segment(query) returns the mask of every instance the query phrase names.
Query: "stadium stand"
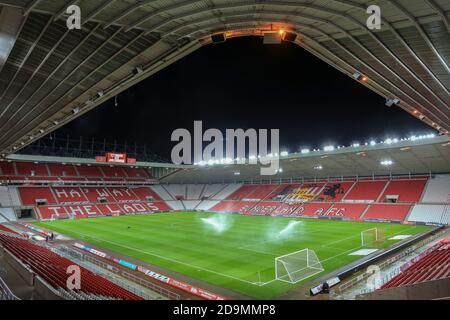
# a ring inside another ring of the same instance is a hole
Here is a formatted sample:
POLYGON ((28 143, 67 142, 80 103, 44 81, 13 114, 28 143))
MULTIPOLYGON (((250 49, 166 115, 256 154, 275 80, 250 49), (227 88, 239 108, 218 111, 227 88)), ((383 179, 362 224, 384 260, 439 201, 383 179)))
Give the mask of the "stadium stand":
POLYGON ((131 188, 132 192, 141 200, 148 201, 162 200, 161 199, 153 190, 148 187, 134 187, 136 188, 131 188))
POLYGON ((442 279, 450 276, 450 244, 448 241, 444 241, 437 244, 402 267, 401 273, 383 285, 380 290, 419 283, 427 281, 442 279))
POLYGON ((182 200, 187 199, 187 190, 186 185, 178 184, 173 184, 169 185, 163 185, 162 187, 166 189, 168 193, 170 193, 172 197, 173 198, 177 200, 182 200))
POLYGON ((407 220, 411 222, 417 222, 439 224, 445 224, 450 225, 450 204, 441 205, 421 204, 416 204, 412 210, 407 220))
POLYGON ((394 180, 389 182, 384 192, 379 201, 380 202, 389 202, 389 199, 395 200, 399 203, 412 203, 419 202, 426 183, 428 179, 423 179, 419 180, 394 180))
POLYGON ((0 162, 0 167, 1 175, 9 176, 9 175, 13 176, 16 175, 16 171, 13 162, 0 162))
POLYGON ((80 266, 81 274, 81 288, 72 290, 67 289, 68 267, 76 264, 65 258, 60 256, 44 247, 18 237, 0 233, 0 244, 33 270, 38 275, 54 288, 67 297, 68 296, 74 299, 86 300, 93 299, 112 299, 135 300, 142 300, 142 298, 103 278, 80 266))
POLYGON ((79 174, 79 176, 88 177, 103 177, 103 174, 99 167, 95 166, 82 165, 77 167, 76 168, 76 169, 79 174))
POLYGON ((28 162, 16 162, 15 164, 19 175, 30 176, 49 176, 49 173, 45 164, 28 162))
POLYGON ((107 202, 112 203, 116 202, 116 199, 108 192, 108 188, 106 187, 85 187, 80 189, 82 190, 82 191, 90 203, 91 202, 95 203, 102 202, 107 202))
POLYGON ((58 203, 62 204, 67 203, 88 203, 88 200, 83 193, 80 188, 72 187, 53 187, 51 189, 58 203))
POLYGON ((354 201, 375 202, 379 198, 380 194, 388 181, 358 181, 348 193, 347 193, 343 199, 345 201, 354 201))
POLYGON ((46 187, 22 187, 18 189, 22 203, 25 205, 36 205, 36 201, 41 199, 44 203, 49 204, 55 204, 57 203, 50 188, 46 187))
POLYGON ((196 200, 201 199, 201 197, 203 190, 205 187, 205 185, 201 184, 187 184, 186 187, 186 200, 196 200))
POLYGON ((259 185, 242 185, 242 186, 227 197, 226 200, 239 200, 246 199, 249 194, 254 191, 254 189, 259 187, 259 185))
POLYGON ((168 191, 163 185, 153 185, 155 186, 151 186, 151 188, 159 197, 165 201, 175 200, 175 199, 168 191))
POLYGON ((74 177, 78 176, 78 174, 74 166, 61 164, 49 163, 51 164, 47 164, 51 176, 60 177, 74 177))
POLYGON ((399 204, 371 204, 366 212, 363 217, 364 220, 377 220, 398 221, 404 221, 409 212, 411 208, 411 205, 399 204))
POLYGON ((11 207, 20 206, 21 204, 17 191, 17 189, 13 187, 0 186, 0 207, 11 207))
POLYGON ((445 203, 449 202, 450 196, 450 175, 437 175, 429 179, 423 196, 421 200, 422 203, 445 203))
POLYGON ((222 190, 227 186, 229 185, 225 184, 205 184, 200 199, 206 200, 207 199, 220 199, 220 196, 219 198, 218 193, 222 190))
POLYGON ((7 220, 3 222, 12 222, 17 221, 17 217, 13 209, 11 208, 0 208, 0 218, 7 220))

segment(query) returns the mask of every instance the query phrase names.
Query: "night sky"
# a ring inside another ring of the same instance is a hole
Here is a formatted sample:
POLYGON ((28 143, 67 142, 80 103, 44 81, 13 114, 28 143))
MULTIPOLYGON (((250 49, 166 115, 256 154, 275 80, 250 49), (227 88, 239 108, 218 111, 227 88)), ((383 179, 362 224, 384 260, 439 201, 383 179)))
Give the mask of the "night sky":
POLYGON ((69 134, 74 137, 115 139, 122 142, 145 144, 154 153, 169 160, 171 150, 175 143, 170 141, 171 132, 177 128, 186 128, 193 133, 193 120, 202 120, 204 128, 232 129, 239 128, 280 128, 280 146, 291 152, 298 151, 301 147, 318 148, 329 144, 344 145, 389 137, 405 137, 419 133, 428 133, 432 131, 429 127, 397 107, 387 108, 384 99, 296 45, 289 43, 278 45, 263 45, 260 37, 228 39, 224 44, 207 46, 182 59, 117 96, 119 105, 115 107, 112 99, 57 131, 56 136, 69 134))

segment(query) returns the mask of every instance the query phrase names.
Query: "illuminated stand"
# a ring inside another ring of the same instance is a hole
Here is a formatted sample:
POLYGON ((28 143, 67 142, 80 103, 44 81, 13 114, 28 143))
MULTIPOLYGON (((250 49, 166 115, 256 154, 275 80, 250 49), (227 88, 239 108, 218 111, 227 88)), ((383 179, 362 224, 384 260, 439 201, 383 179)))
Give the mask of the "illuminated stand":
POLYGON ((276 279, 282 281, 294 284, 317 274, 324 271, 321 263, 314 251, 307 248, 302 250, 281 256, 275 258, 275 273, 276 279))

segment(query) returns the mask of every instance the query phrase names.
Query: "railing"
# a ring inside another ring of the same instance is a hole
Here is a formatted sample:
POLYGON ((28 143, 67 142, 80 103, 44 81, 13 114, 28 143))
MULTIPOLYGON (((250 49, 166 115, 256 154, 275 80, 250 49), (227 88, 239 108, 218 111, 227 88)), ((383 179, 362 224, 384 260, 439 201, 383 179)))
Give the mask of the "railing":
MULTIPOLYGON (((384 269, 403 258, 413 253, 418 249, 423 247, 441 237, 446 231, 444 230, 439 232, 434 235, 423 240, 417 243, 396 255, 384 261, 377 265, 380 270, 384 269)), ((339 299, 341 294, 355 286, 362 281, 366 280, 376 272, 376 270, 370 271, 369 270, 364 272, 364 273, 353 278, 349 281, 342 284, 337 289, 331 290, 330 295, 330 299, 339 299)), ((360 294, 372 292, 374 291, 389 281, 396 276, 401 272, 401 266, 397 267, 383 277, 379 283, 377 284, 377 288, 368 288, 360 290, 360 294)))
POLYGON ((0 276, 0 300, 6 300, 10 301, 13 300, 21 300, 16 296, 14 295, 6 284, 0 276))
MULTIPOLYGON (((118 268, 96 258, 90 255, 86 255, 67 247, 63 246, 60 251, 64 252, 64 255, 69 256, 82 264, 86 268, 96 273, 104 274, 104 270, 111 272, 152 291, 164 297, 175 300, 179 300, 181 299, 180 295, 167 289, 129 273, 121 270, 118 268), (97 266, 103 270, 93 270, 92 266, 87 265, 85 261, 97 266)), ((132 286, 119 279, 112 277, 108 277, 109 280, 129 291, 148 300, 153 300, 158 299, 154 296, 151 296, 145 293, 134 286, 132 286)))

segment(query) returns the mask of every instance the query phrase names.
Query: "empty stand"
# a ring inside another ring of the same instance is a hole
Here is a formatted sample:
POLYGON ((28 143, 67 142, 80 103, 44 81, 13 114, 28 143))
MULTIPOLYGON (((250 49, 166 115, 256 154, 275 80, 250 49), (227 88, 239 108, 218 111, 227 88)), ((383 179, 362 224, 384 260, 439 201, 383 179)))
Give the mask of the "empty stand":
POLYGON ((82 190, 82 191, 90 203, 91 202, 95 203, 100 202, 117 202, 115 198, 108 192, 108 188, 106 187, 85 187, 80 189, 82 190))
POLYGON ((241 200, 247 198, 247 195, 254 191, 255 188, 259 186, 257 185, 242 185, 242 186, 227 197, 226 200, 241 200))
POLYGON ((16 162, 15 164, 19 175, 34 176, 49 176, 49 172, 48 172, 46 164, 29 162, 16 162))
POLYGON ((4 161, 0 162, 0 174, 3 175, 7 176, 8 175, 12 175, 10 176, 16 175, 16 174, 13 163, 11 162, 2 162, 4 161))
POLYGON ((153 191, 150 187, 137 187, 131 189, 134 194, 141 200, 151 201, 160 200, 162 200, 161 199, 157 193, 153 191))
POLYGON ((80 165, 82 166, 77 166, 76 169, 80 176, 85 177, 103 177, 103 173, 102 172, 99 168, 100 167, 96 166, 80 165))
POLYGON ((442 224, 450 225, 450 204, 443 205, 421 204, 416 204, 412 210, 408 218, 408 221, 415 222, 442 224))
POLYGON ((58 202, 59 203, 86 203, 89 201, 88 200, 80 188, 70 187, 56 187, 52 188, 54 196, 58 202))
POLYGON ((450 175, 448 174, 446 175, 437 175, 434 177, 430 178, 427 184, 423 197, 421 201, 423 203, 440 203, 438 204, 448 203, 450 200, 450 175))
POLYGON ((254 186, 254 190, 246 195, 247 200, 248 199, 255 200, 259 201, 264 199, 269 196, 272 192, 278 188, 278 185, 260 185, 255 187, 254 186))
POLYGON ((123 171, 122 167, 114 166, 101 166, 99 167, 105 177, 126 177, 126 173, 123 171))
POLYGON ((151 176, 149 172, 148 172, 143 168, 139 168, 123 167, 123 169, 126 175, 127 176, 131 178, 139 178, 146 179, 151 178, 151 176))
POLYGON ((138 197, 134 194, 132 190, 126 187, 110 187, 109 186, 108 191, 118 202, 122 202, 139 201, 138 197))
POLYGON ((385 186, 388 181, 358 181, 348 193, 344 198, 344 200, 349 201, 359 201, 372 202, 376 201, 379 197, 385 186))
POLYGON ((21 200, 24 205, 36 205, 37 200, 43 200, 48 204, 56 204, 57 202, 54 197, 52 193, 50 188, 44 187, 22 187, 18 188, 21 200))
POLYGON ((103 278, 80 266, 81 274, 81 288, 78 290, 69 290, 67 287, 67 280, 69 276, 67 272, 69 266, 73 266, 75 263, 65 258, 60 256, 44 247, 35 244, 27 240, 14 237, 4 234, 0 234, 0 244, 28 266, 51 286, 56 289, 72 292, 86 298, 90 295, 96 296, 100 298, 105 297, 130 300, 142 300, 142 298, 103 278))
POLYGON ((388 185, 379 201, 380 202, 388 202, 391 200, 395 199, 397 203, 414 203, 419 202, 420 199, 427 181, 424 179, 419 180, 396 180, 390 181, 388 185))
POLYGON ((403 204, 371 204, 368 210, 364 215, 363 219, 381 220, 396 221, 404 221, 410 211, 411 205, 403 204))
POLYGON ((385 289, 408 285, 445 278, 450 276, 450 243, 442 243, 437 245, 425 254, 405 268, 401 273, 383 285, 380 289, 385 289))
POLYGON ((74 177, 78 176, 78 174, 73 165, 68 165, 49 163, 51 164, 47 164, 51 176, 60 177, 74 177))

